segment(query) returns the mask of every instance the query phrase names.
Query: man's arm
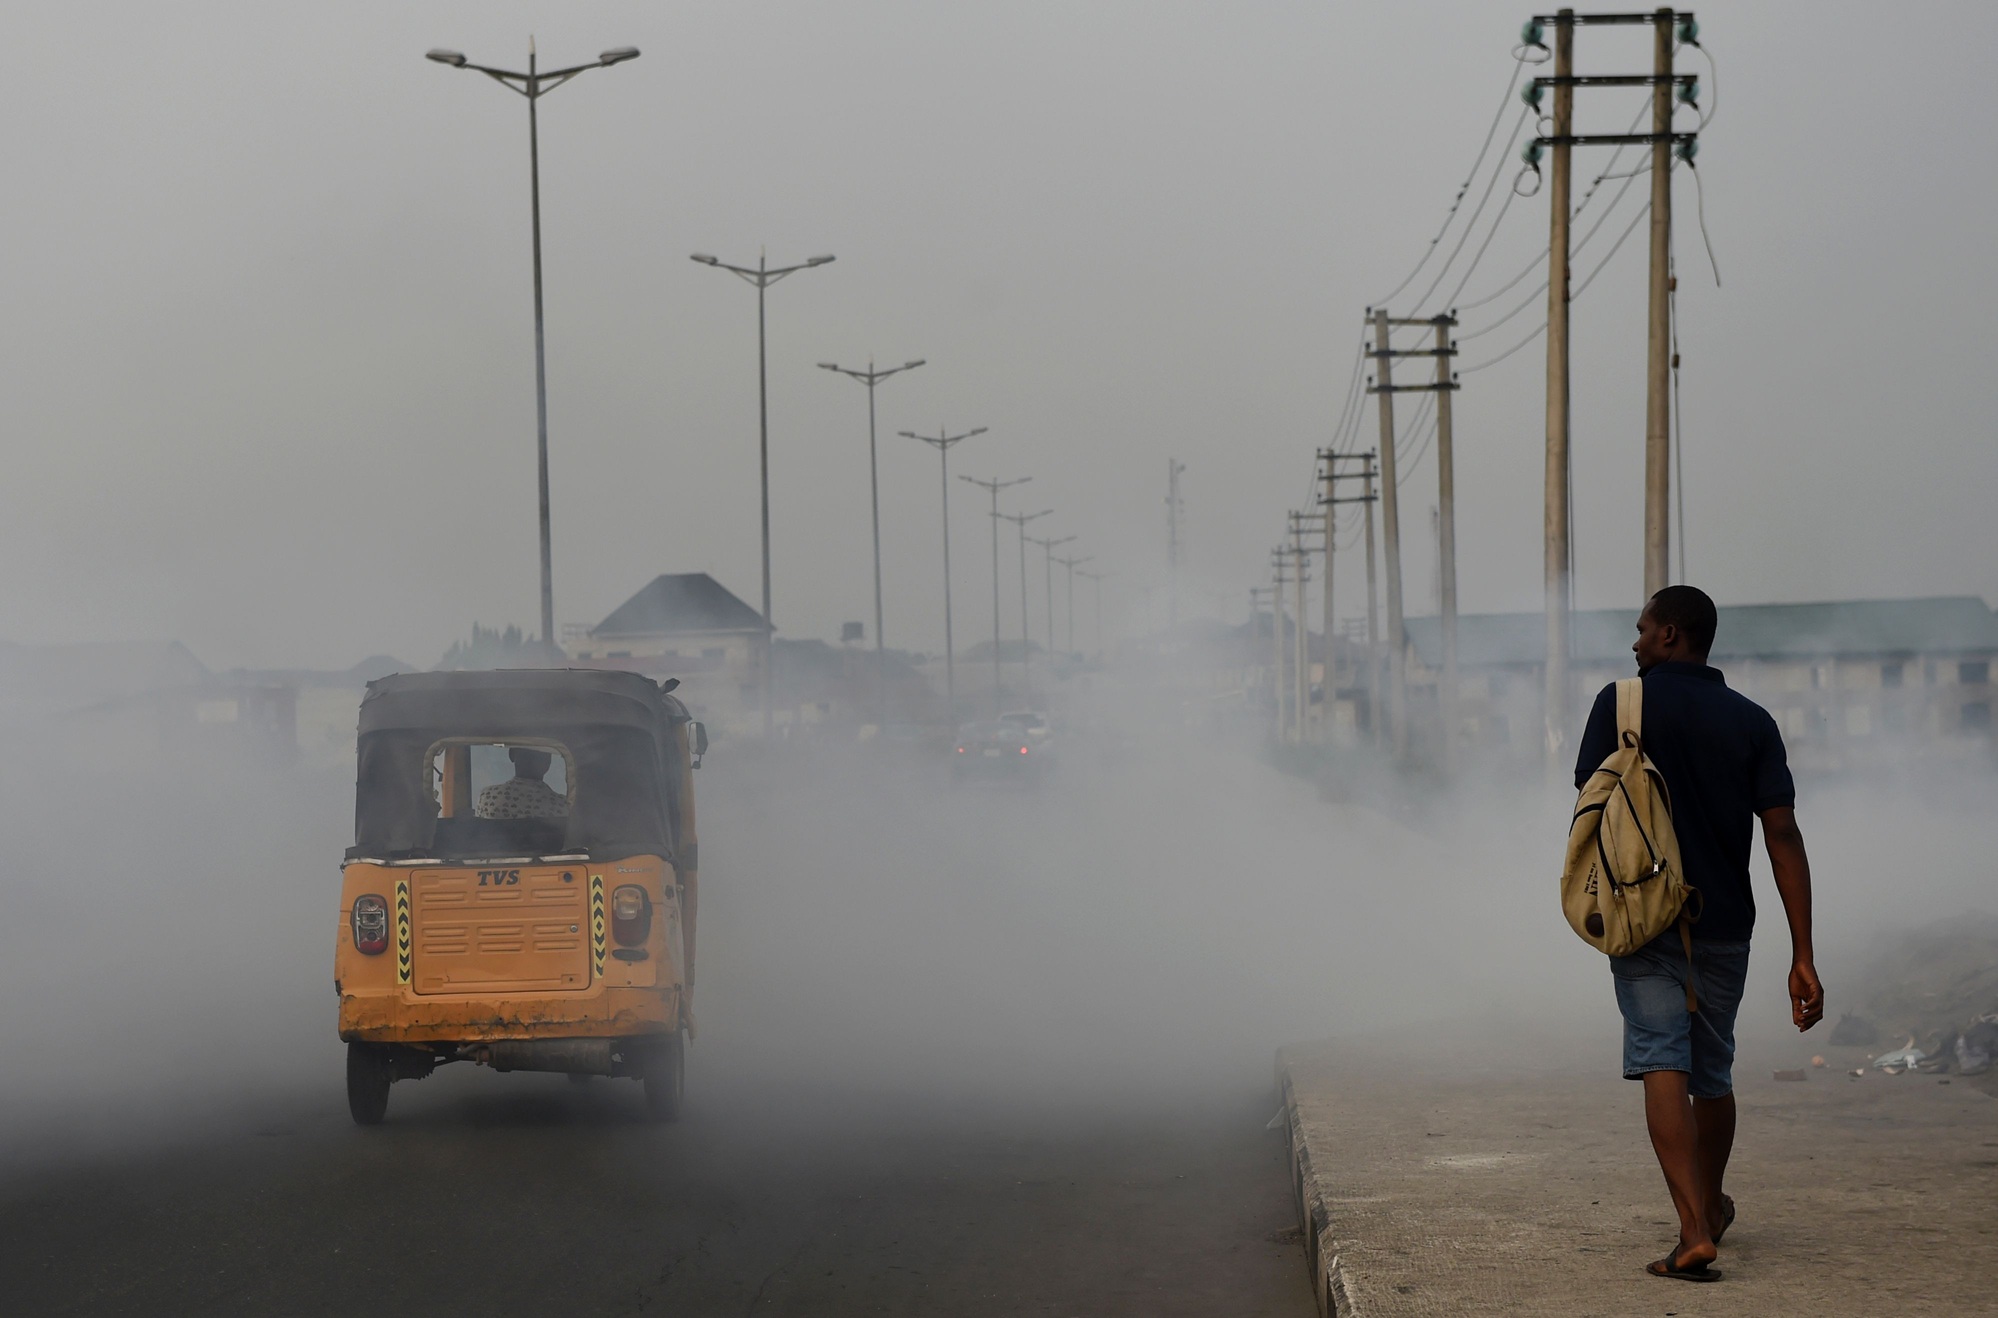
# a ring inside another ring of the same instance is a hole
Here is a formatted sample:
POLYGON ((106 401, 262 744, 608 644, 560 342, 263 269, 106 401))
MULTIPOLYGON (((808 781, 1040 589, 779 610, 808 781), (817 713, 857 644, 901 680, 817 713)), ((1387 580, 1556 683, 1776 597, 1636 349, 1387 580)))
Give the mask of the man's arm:
POLYGON ((1794 1022, 1800 1031, 1808 1031, 1824 1017, 1823 989, 1815 968, 1812 928, 1812 900, 1809 862, 1793 806, 1777 806, 1761 812, 1764 841, 1791 934, 1792 963, 1787 982, 1794 1022))

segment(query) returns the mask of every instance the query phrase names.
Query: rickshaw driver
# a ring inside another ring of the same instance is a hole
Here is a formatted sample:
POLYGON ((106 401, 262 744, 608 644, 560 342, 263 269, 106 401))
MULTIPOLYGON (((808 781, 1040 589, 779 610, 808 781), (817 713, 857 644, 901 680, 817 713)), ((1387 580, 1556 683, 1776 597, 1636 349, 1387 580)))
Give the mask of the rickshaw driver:
POLYGON ((570 806, 565 796, 547 785, 543 780, 553 761, 549 751, 529 746, 513 746, 507 751, 515 769, 515 776, 508 781, 488 786, 480 792, 475 811, 477 817, 488 819, 559 818, 568 816, 570 806))

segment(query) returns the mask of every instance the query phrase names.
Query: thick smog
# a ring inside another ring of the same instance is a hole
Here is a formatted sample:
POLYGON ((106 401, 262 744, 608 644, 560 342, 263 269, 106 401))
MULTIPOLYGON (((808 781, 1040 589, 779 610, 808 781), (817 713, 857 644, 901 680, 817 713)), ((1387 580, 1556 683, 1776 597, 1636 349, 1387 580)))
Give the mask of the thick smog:
POLYGON ((1992 471, 1971 349, 1994 336, 1970 95, 1990 42, 1968 5, 1898 26, 1862 9, 1492 13, 1480 7, 834 6, 453 4, 174 13, 118 4, 21 14, 4 371, 16 443, 0 621, 0 1296, 17 1313, 1499 1314, 1980 1312, 1991 1303, 1998 1041, 1992 471))

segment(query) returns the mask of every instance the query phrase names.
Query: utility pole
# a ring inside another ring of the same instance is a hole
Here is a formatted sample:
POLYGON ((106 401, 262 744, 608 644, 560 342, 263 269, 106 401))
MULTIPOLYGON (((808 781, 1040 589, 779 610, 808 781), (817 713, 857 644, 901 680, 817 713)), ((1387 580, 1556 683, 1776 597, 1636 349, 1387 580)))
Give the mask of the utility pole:
POLYGON ((1645 551, 1644 590, 1646 599, 1669 584, 1670 407, 1671 314, 1670 309, 1670 243, 1672 212, 1672 136, 1674 60, 1674 12, 1662 7, 1655 15, 1652 132, 1646 439, 1645 446, 1645 551))
POLYGON ((1031 481, 1031 477, 1018 478, 1011 480, 982 480, 968 475, 959 478, 988 491, 991 495, 992 561, 994 715, 996 719, 1003 711, 1004 698, 1003 694, 999 557, 999 521, 998 496, 1002 489, 1031 481))
MULTIPOLYGON (((1458 322, 1449 314, 1422 319, 1389 318, 1378 308, 1374 313, 1381 380, 1374 390, 1383 396, 1384 418, 1394 393, 1427 392, 1437 394, 1439 499, 1437 520, 1439 621, 1443 639, 1446 675, 1439 710, 1444 723, 1442 742, 1445 766, 1451 763, 1456 702, 1455 685, 1456 582, 1454 536, 1454 486, 1451 395, 1459 388, 1450 365, 1457 352, 1448 334, 1458 322), (1433 383, 1395 386, 1388 377, 1391 360, 1404 357, 1434 357, 1437 375, 1433 383), (1424 349, 1393 349, 1388 346, 1388 327, 1434 327, 1435 347, 1424 349)), ((1393 478, 1384 476, 1389 532, 1389 624, 1395 676, 1394 698, 1400 711, 1394 740, 1398 756, 1406 756, 1408 743, 1404 638, 1397 640, 1400 597, 1398 533, 1392 528, 1397 504, 1393 478)))
POLYGON ((1327 690, 1333 686, 1333 640, 1334 624, 1332 570, 1337 505, 1359 503, 1364 507, 1368 606, 1367 655, 1369 697, 1369 721, 1377 743, 1379 739, 1378 691, 1376 655, 1376 620, 1375 558, 1372 511, 1376 496, 1373 492, 1373 456, 1372 452, 1344 453, 1321 450, 1320 455, 1325 464, 1325 494, 1321 501, 1325 508, 1325 529, 1326 579, 1324 587, 1324 612, 1327 635, 1327 690), (1365 481, 1364 493, 1357 496, 1338 496, 1337 481, 1356 479, 1365 481), (1341 472, 1337 467, 1340 462, 1359 462, 1363 464, 1361 472, 1341 472))
POLYGON ((1367 609, 1367 633, 1369 676, 1369 712, 1374 744, 1378 748, 1383 742, 1384 726, 1377 597, 1376 540, 1374 510, 1378 497, 1376 489, 1377 467, 1374 454, 1370 453, 1364 475, 1363 504, 1366 551, 1367 609))
POLYGON ((1169 457, 1169 471, 1167 504, 1168 520, 1168 631, 1176 630, 1178 620, 1180 549, 1180 519, 1183 508, 1178 478, 1186 469, 1185 464, 1169 457))
POLYGON ((1437 539, 1439 570, 1439 626, 1443 663, 1441 713, 1442 724, 1441 752, 1445 774, 1455 771, 1459 733, 1458 611, 1454 505, 1453 400, 1456 385, 1451 367, 1456 352, 1449 333, 1457 323, 1453 315, 1438 315, 1434 320, 1436 338, 1437 446, 1439 492, 1437 539))
POLYGON ((1569 650, 1570 560, 1570 409, 1571 159, 1573 128, 1574 10, 1562 9, 1556 19, 1553 127, 1556 140, 1551 155, 1550 203, 1551 217, 1548 294, 1547 364, 1544 481, 1544 601, 1546 613, 1546 650, 1544 670, 1544 739, 1549 777, 1564 776, 1563 762, 1567 747, 1567 663, 1569 650))
POLYGON ((1025 548, 1028 538, 1025 533, 1025 524, 1051 514, 1054 510, 1042 510, 1031 514, 998 514, 998 516, 1016 524, 1019 538, 1020 586, 1021 594, 1023 687, 1029 704, 1034 700, 1031 674, 1031 642, 1028 621, 1028 603, 1025 548))
POLYGON ((1055 631, 1053 625, 1052 580, 1052 566, 1055 561, 1053 549, 1079 538, 1073 535, 1056 538, 1027 537, 1032 542, 1044 548, 1045 588, 1045 601, 1048 647, 1051 659, 1055 653, 1055 631))
POLYGON ((957 722, 954 687, 954 641, 952 615, 949 526, 948 519, 948 451, 963 440, 985 433, 987 428, 981 426, 954 436, 941 426, 938 435, 933 437, 908 431, 898 432, 901 436, 919 440, 931 446, 939 453, 941 466, 942 552, 944 584, 947 718, 952 723, 957 722))
POLYGON ((1544 89, 1553 89, 1552 134, 1534 138, 1524 159, 1537 172, 1542 149, 1551 148, 1545 536, 1546 657, 1545 674, 1545 743, 1550 774, 1563 778, 1568 739, 1571 582, 1570 299, 1571 150, 1578 145, 1650 145, 1652 154, 1645 472, 1645 590, 1651 593, 1669 581, 1670 404, 1670 256, 1672 155, 1690 164, 1697 149, 1697 132, 1673 133, 1674 87, 1679 102, 1697 109, 1697 78, 1673 73, 1673 38, 1697 44, 1698 27, 1691 13, 1663 8, 1647 13, 1578 14, 1570 8, 1528 24, 1527 42, 1539 47, 1542 23, 1552 23, 1555 37, 1553 76, 1535 78, 1527 91, 1528 103, 1537 107, 1544 89), (1654 60, 1651 74, 1575 76, 1573 55, 1574 29, 1580 25, 1643 25, 1654 25, 1654 60), (1640 134, 1575 134, 1573 95, 1577 86, 1648 86, 1653 90, 1651 132, 1640 134))
POLYGON ((1280 542, 1272 552, 1273 572, 1271 594, 1271 605, 1273 640, 1273 687, 1275 694, 1275 737, 1279 744, 1288 743, 1290 718, 1288 708, 1290 681, 1287 673, 1286 644, 1283 603, 1283 589, 1290 581, 1286 570, 1287 548, 1280 542))
POLYGON ((773 734, 773 666, 774 624, 772 616, 769 433, 768 425, 766 295, 768 288, 793 273, 833 262, 832 255, 817 256, 791 266, 772 269, 761 252, 755 268, 727 264, 710 255, 695 253, 689 258, 695 262, 732 273, 757 289, 759 400, 759 458, 760 464, 762 625, 764 634, 761 682, 763 735, 767 741, 773 734))
POLYGON ((1074 655, 1073 598, 1073 582, 1075 569, 1082 564, 1093 561, 1093 556, 1081 556, 1072 558, 1062 558, 1054 560, 1063 564, 1067 570, 1066 599, 1067 620, 1066 625, 1066 653, 1074 655))
POLYGON ((1407 761, 1409 741, 1404 629, 1393 411, 1392 352, 1390 344, 1390 319, 1384 307, 1370 310, 1375 336, 1376 382, 1369 385, 1369 392, 1376 394, 1380 428, 1380 464, 1386 580, 1387 633, 1389 676, 1388 709, 1389 732, 1396 762, 1407 761))
POLYGON ((871 357, 866 371, 850 369, 828 362, 819 363, 821 368, 845 375, 864 384, 867 388, 869 427, 869 463, 872 521, 873 572, 876 651, 877 704, 876 719, 885 723, 887 716, 887 686, 885 652, 876 425, 875 389, 879 382, 904 371, 925 365, 924 359, 911 360, 898 367, 876 370, 871 357))
MULTIPOLYGON (((1251 587, 1251 636, 1261 616, 1261 600, 1266 595, 1271 598, 1272 635, 1275 639, 1269 685, 1272 699, 1273 719, 1273 734, 1279 742, 1282 737, 1282 725, 1283 680, 1281 672, 1282 645, 1280 631, 1276 623, 1279 607, 1281 582, 1277 581, 1272 587, 1251 587)), ((1281 569, 1280 553, 1275 560, 1278 577, 1281 569)))
POLYGON ((1318 515, 1292 511, 1289 515, 1293 555, 1296 627, 1294 686, 1297 740, 1308 741, 1310 732, 1310 709, 1309 614, 1305 587, 1309 580, 1309 550, 1303 541, 1306 528, 1318 515))

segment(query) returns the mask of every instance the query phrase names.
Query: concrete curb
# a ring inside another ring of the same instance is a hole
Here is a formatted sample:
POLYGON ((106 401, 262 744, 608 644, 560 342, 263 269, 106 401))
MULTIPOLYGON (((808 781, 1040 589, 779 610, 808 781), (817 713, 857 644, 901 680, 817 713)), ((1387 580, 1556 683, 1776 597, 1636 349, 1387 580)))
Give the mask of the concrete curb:
POLYGON ((1289 1145, 1292 1183, 1311 1286, 1321 1318, 1360 1318, 1361 1313, 1348 1272, 1343 1266, 1331 1228, 1331 1215, 1314 1172, 1293 1083, 1282 1051, 1276 1057, 1276 1079, 1283 1103, 1283 1113, 1289 1145))

